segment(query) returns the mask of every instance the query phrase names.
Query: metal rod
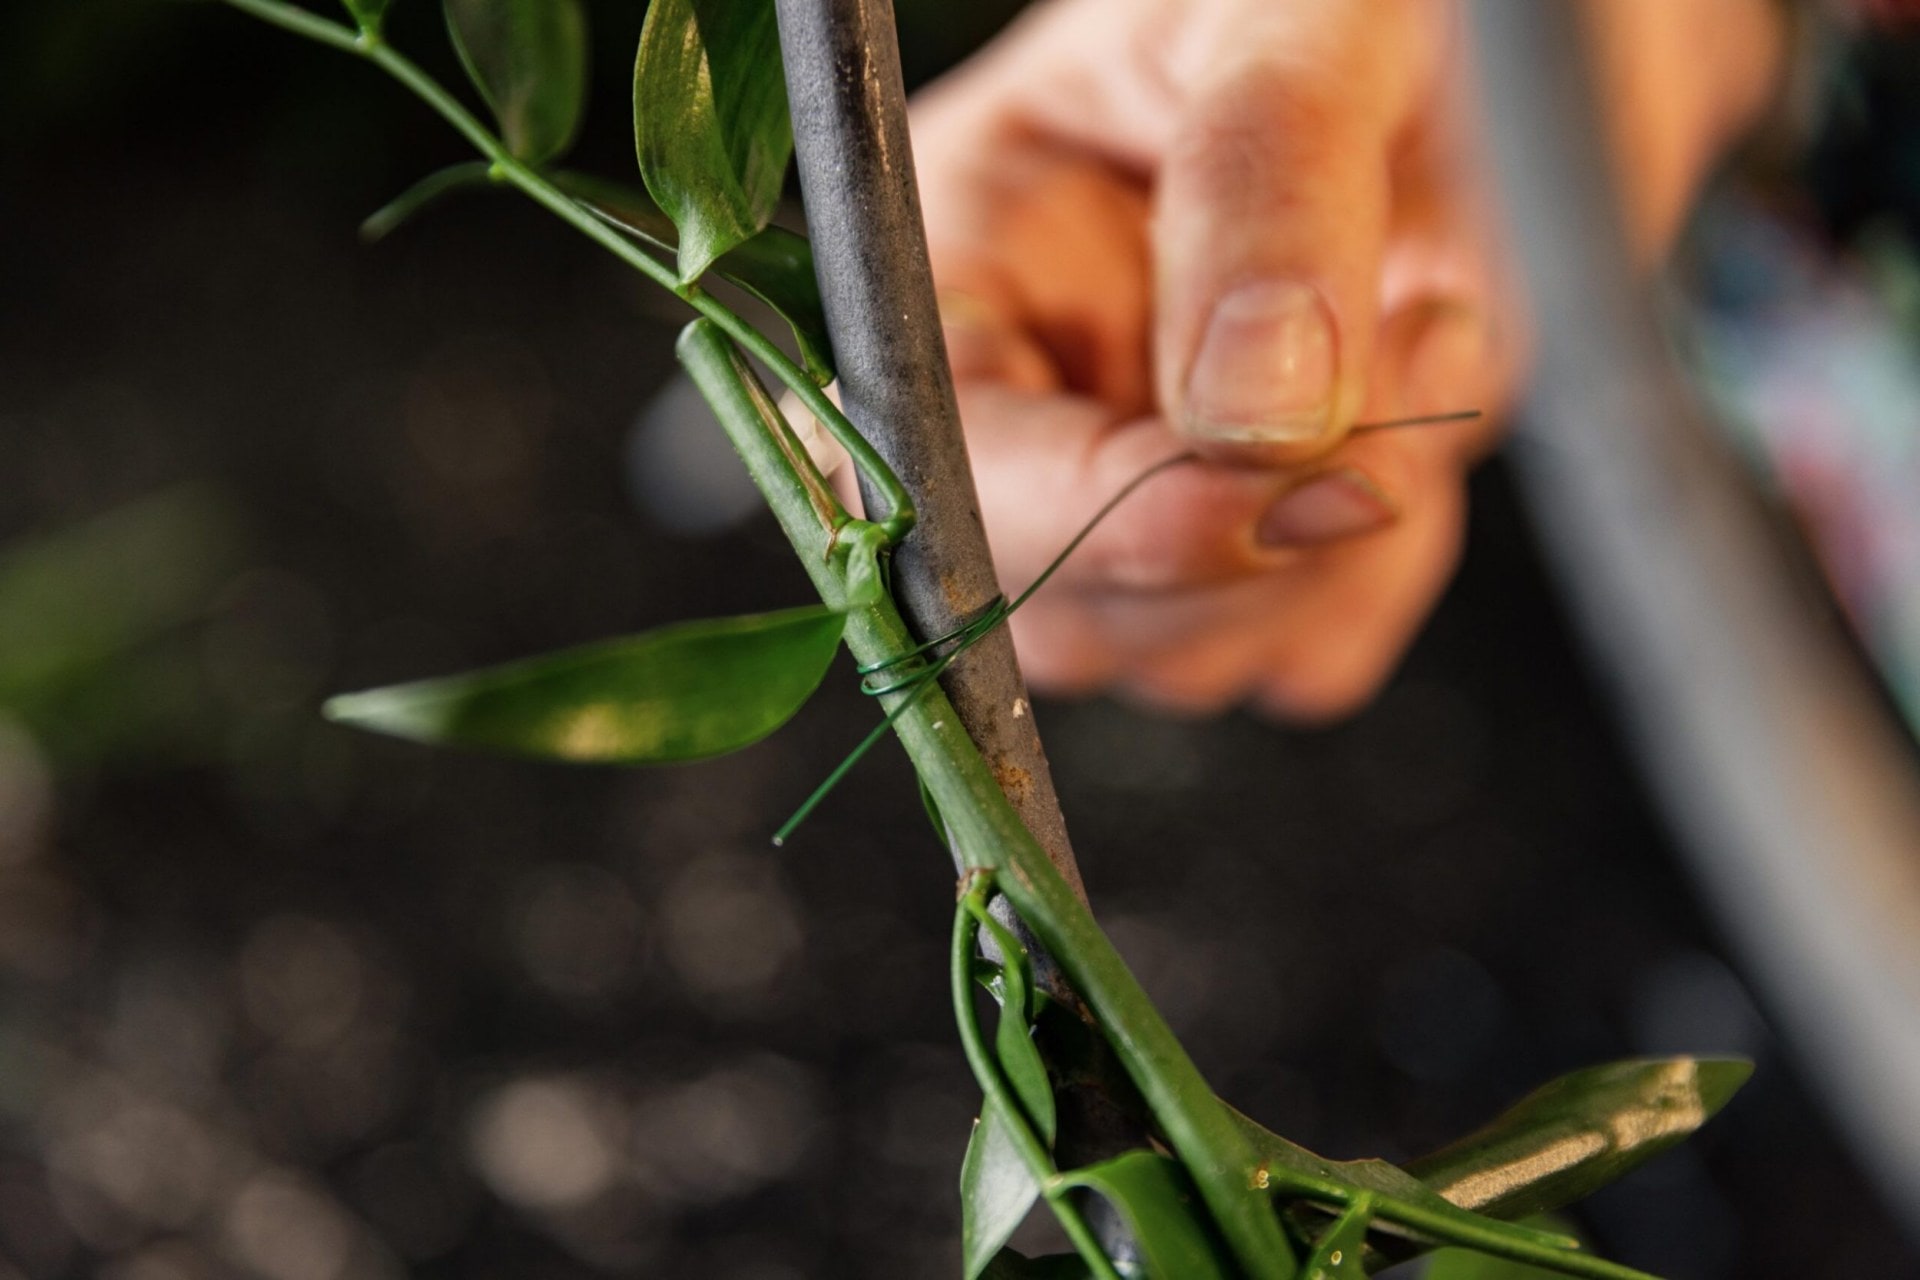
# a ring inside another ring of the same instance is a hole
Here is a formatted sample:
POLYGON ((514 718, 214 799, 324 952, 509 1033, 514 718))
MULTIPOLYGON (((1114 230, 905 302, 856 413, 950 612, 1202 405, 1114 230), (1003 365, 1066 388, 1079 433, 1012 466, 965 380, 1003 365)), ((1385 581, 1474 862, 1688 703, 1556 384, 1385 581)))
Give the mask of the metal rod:
MULTIPOLYGON (((888 0, 779 0, 777 8, 801 184, 845 411, 905 483, 919 510, 919 525, 894 556, 894 582, 904 613, 923 638, 946 634, 985 608, 1000 595, 961 429, 934 294, 910 146, 894 16, 888 0)), ((1019 815, 1076 892, 1084 892, 1009 634, 1001 627, 977 644, 942 680, 949 696, 1019 815)))
MULTIPOLYGON (((910 145, 896 29, 890 0, 778 0, 777 11, 800 179, 844 410, 905 484, 919 511, 918 526, 893 556, 893 583, 903 611, 922 639, 949 634, 995 602, 1002 593, 990 554, 955 399, 935 298, 910 145)), ((1009 633, 999 626, 971 648, 941 682, 1017 813, 1077 894, 1085 894, 1009 633)), ((1084 1163, 1147 1144, 1137 1096, 1115 1065, 1108 1086, 1066 1085, 1060 1090, 1060 1157, 1065 1164, 1084 1163)), ((1124 1261, 1136 1256, 1128 1231, 1104 1201, 1094 1198, 1082 1207, 1112 1257, 1124 1261)), ((994 909, 1033 953, 1037 981, 1072 1002, 1062 975, 1001 900, 994 909)))
POLYGON ((1524 494, 1586 640, 1607 675, 1640 764, 1745 962, 1893 1207, 1920 1228, 1920 770, 1912 746, 1843 637, 1831 604, 1800 579, 1741 465, 1675 376, 1646 286, 1627 254, 1594 87, 1583 73, 1578 7, 1527 0, 1478 0, 1474 12, 1489 134, 1539 328, 1537 370, 1512 453, 1524 494))

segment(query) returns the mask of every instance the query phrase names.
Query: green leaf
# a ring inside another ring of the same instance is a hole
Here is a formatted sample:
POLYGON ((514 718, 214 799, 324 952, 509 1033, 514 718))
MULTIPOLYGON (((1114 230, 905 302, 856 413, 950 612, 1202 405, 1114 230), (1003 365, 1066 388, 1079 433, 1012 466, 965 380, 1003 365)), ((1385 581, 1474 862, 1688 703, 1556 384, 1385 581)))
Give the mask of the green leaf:
POLYGON ((960 1184, 962 1212, 963 1275, 966 1280, 993 1273, 988 1269, 1007 1240, 1026 1217, 1041 1190, 1018 1152, 1006 1119, 990 1096, 985 1100, 963 1160, 960 1184))
POLYGON ((989 1263, 982 1275, 982 1280, 1089 1280, 1092 1274, 1085 1260, 1076 1254, 1050 1255, 1038 1258, 1028 1258, 1011 1249, 1002 1249, 989 1263))
MULTIPOLYGON (((826 386, 835 379, 830 340, 815 274, 810 244, 805 237, 778 226, 768 226, 718 257, 710 270, 755 297, 778 314, 792 330, 804 366, 817 385, 826 386)), ((564 171, 551 176, 555 184, 604 220, 644 242, 669 253, 677 253, 680 238, 674 224, 645 191, 584 174, 564 171)))
POLYGON ((819 685, 838 645, 845 619, 819 605, 773 613, 682 624, 476 672, 340 696, 328 701, 324 712, 332 719, 414 740, 485 748, 517 754, 596 763, 652 763, 698 759, 739 749, 763 738, 791 717, 819 685))
POLYGON ((364 33, 377 37, 381 33, 386 12, 389 7, 389 0, 343 0, 344 6, 364 33))
POLYGON ((645 17, 635 69, 634 98, 636 144, 641 175, 650 193, 679 229, 679 276, 684 283, 694 281, 721 255, 765 228, 778 201, 792 144, 773 0, 654 0, 645 17))
POLYGON ((1022 1107, 1044 1142, 1051 1148, 1057 1125, 1056 1106, 1048 1071, 1031 1032, 1037 1011, 1031 964, 1026 951, 1008 929, 990 917, 982 923, 994 941, 1001 957, 1001 983, 990 988, 1001 1002, 995 1042, 996 1055, 1022 1107))
POLYGON ((0 738, 14 720, 56 766, 130 757, 148 761, 198 761, 220 721, 209 713, 206 661, 196 623, 214 610, 220 591, 247 562, 245 534, 221 495, 196 483, 146 497, 82 521, 0 545, 0 738))
POLYGON ((207 611, 220 585, 239 563, 240 536, 225 505, 212 493, 197 486, 186 486, 136 501, 80 523, 0 548, 0 712, 18 712, 95 684, 125 662, 129 653, 178 629, 207 611))
POLYGON ((584 108, 587 70, 586 22, 580 0, 445 0, 445 10, 453 42, 465 69, 497 120, 508 149, 516 158, 537 167, 559 156, 572 142, 584 108))
POLYGON ((1228 1273, 1206 1228, 1193 1191, 1176 1162, 1148 1150, 1135 1150, 1099 1164, 1062 1174, 1062 1182, 1091 1189, 1111 1202, 1124 1217, 1140 1250, 1149 1275, 1157 1280, 1224 1280, 1228 1273))
POLYGON ((1694 1132, 1729 1100, 1751 1074, 1752 1064, 1743 1060, 1682 1058, 1630 1060, 1577 1071, 1543 1086, 1481 1129, 1435 1153, 1408 1164, 1405 1170, 1456 1204, 1498 1218, 1518 1218, 1557 1208, 1595 1191, 1694 1132))
POLYGON ((1002 1008, 995 1043, 996 1053, 1017 1097, 1043 1141, 1050 1147, 1055 1137, 1057 1122, 1055 1102, 1044 1062, 1034 1041, 1026 1010, 1031 1001, 1031 990, 1024 981, 1002 984, 1008 1000, 1002 1008))
POLYGON ((368 243, 377 242, 425 209, 456 191, 489 186, 491 165, 485 161, 468 161, 448 166, 425 176, 363 221, 359 230, 362 240, 368 243))

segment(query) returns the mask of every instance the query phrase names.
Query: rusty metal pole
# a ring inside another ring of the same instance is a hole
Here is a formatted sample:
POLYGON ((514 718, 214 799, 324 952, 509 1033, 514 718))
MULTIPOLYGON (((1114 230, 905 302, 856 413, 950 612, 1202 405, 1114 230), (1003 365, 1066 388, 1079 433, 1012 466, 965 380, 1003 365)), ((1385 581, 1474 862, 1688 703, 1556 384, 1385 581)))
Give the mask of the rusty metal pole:
MULTIPOLYGON (((893 11, 887 0, 779 0, 778 13, 798 163, 818 276, 837 362, 842 402, 850 418, 895 471, 917 504, 919 526, 894 556, 894 582, 906 617, 923 638, 944 635, 989 607, 999 593, 960 424, 934 294, 911 151, 893 11)), ((999 627, 952 666, 942 684, 1017 812, 1068 882, 1085 896, 1010 637, 999 627)))
MULTIPOLYGON (((940 637, 982 614, 1000 595, 961 427, 936 304, 907 125, 904 87, 891 0, 778 0, 777 10, 799 172, 816 267, 837 366, 842 404, 853 423, 893 468, 917 505, 918 525, 893 558, 893 583, 904 613, 921 638, 940 637)), ((951 666, 942 684, 1015 810, 1076 893, 1084 891, 1009 633, 1000 626, 951 666)), ((1069 1167, 1147 1144, 1138 1099, 1115 1063, 1060 1088, 1060 1160, 1069 1167)), ((1113 1258, 1130 1261, 1136 1254, 1123 1222, 1095 1197, 1083 1207, 1113 1258)), ((994 906, 1033 953, 1037 980, 1055 994, 1077 1005, 1056 966, 999 899, 994 906)))

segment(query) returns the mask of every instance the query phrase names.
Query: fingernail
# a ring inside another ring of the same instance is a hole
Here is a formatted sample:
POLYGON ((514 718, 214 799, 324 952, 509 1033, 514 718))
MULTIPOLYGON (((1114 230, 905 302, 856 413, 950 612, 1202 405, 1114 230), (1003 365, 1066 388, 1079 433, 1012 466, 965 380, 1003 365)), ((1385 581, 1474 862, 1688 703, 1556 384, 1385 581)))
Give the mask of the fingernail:
POLYGON ((1315 290, 1293 282, 1269 281, 1242 285, 1224 296, 1215 306, 1188 378, 1182 409, 1187 429, 1195 435, 1244 443, 1306 443, 1326 433, 1331 414, 1336 366, 1335 341, 1330 313, 1315 290))
POLYGON ((1258 542, 1266 547, 1293 547, 1312 546, 1371 533, 1396 521, 1399 513, 1395 505, 1364 473, 1352 468, 1342 468, 1316 475, 1282 495, 1266 512, 1255 529, 1258 542))
POLYGON ((1408 364, 1402 412, 1411 413, 1439 412, 1452 407, 1475 407, 1474 401, 1485 385, 1489 340, 1486 324, 1477 313, 1464 309, 1447 309, 1434 316, 1418 339, 1408 364))

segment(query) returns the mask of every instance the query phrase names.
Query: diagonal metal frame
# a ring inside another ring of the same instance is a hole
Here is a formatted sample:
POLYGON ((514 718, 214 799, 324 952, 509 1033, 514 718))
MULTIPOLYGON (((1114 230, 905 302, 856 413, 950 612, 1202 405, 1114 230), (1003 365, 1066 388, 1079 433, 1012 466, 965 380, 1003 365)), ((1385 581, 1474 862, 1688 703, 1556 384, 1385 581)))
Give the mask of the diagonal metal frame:
MULTIPOLYGON (((919 524, 893 557, 893 586, 907 619, 922 639, 949 634, 993 605, 1002 593, 986 538, 939 322, 909 138, 903 79, 891 0, 776 0, 799 174, 843 405, 851 420, 894 470, 915 501, 919 524)), ((1017 813, 1077 894, 1085 894, 1009 632, 999 626, 974 645, 942 678, 942 685, 1017 813)), ((1059 1157, 1064 1168, 1086 1164, 1148 1143, 1140 1100, 1114 1060, 1103 1056, 1060 1086, 1059 1157)), ((1070 1008, 1078 1004, 1052 960, 999 899, 993 909, 1033 953, 1036 980, 1070 1008)), ((1082 1206, 1112 1258, 1134 1260, 1134 1246, 1117 1213, 1095 1196, 1082 1206)))

